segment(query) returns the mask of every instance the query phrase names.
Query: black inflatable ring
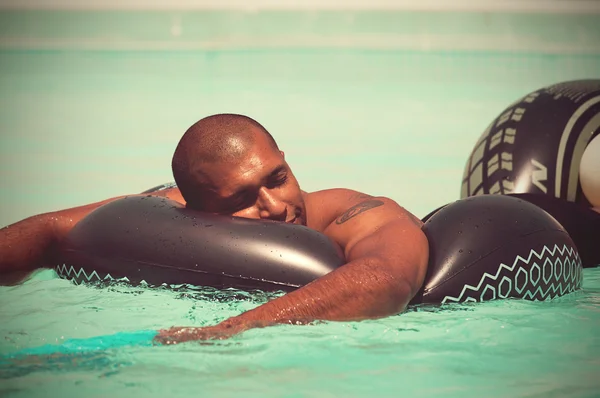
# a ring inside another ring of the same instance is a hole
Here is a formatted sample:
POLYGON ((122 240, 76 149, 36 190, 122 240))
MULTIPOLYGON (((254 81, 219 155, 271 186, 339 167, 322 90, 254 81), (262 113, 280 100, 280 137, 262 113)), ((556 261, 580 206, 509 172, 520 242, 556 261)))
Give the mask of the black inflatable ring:
MULTIPOLYGON (((228 288, 290 291, 334 270, 345 263, 339 248, 324 235, 306 227, 270 221, 253 220, 215 215, 188 210, 176 202, 160 197, 147 196, 121 199, 98 208, 77 224, 69 234, 62 247, 62 263, 55 268, 59 276, 81 283, 110 281, 123 278, 135 285, 144 281, 150 285, 183 284, 228 288)), ((423 228, 430 245, 430 262, 424 286, 411 304, 466 302, 515 297, 536 300, 544 300, 571 292, 581 287, 581 261, 572 240, 559 223, 546 212, 526 201, 506 196, 487 195, 457 201, 439 210, 428 219, 423 228)))

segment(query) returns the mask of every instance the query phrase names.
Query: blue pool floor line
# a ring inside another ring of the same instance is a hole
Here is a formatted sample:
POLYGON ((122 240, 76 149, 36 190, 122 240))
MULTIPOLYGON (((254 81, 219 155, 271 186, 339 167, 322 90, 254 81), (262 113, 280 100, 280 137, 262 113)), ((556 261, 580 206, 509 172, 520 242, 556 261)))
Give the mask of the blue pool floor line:
POLYGON ((82 353, 134 346, 153 346, 153 338, 159 333, 155 330, 143 330, 132 332, 121 332, 114 334, 81 339, 69 339, 60 344, 49 344, 37 347, 28 348, 20 350, 0 356, 0 361, 4 361, 21 357, 37 355, 70 354, 82 353))

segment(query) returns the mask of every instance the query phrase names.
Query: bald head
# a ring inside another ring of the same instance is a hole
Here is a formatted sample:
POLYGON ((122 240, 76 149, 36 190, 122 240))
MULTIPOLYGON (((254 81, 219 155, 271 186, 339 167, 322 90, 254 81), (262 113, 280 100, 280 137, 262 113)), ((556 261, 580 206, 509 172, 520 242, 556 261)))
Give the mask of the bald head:
POLYGON ((178 143, 172 161, 172 169, 175 180, 184 198, 190 207, 200 207, 203 185, 206 179, 205 173, 206 165, 221 163, 225 164, 236 162, 248 155, 258 139, 265 137, 273 149, 277 150, 277 145, 273 138, 263 126, 254 120, 246 116, 233 114, 218 114, 201 119, 188 129, 178 143))

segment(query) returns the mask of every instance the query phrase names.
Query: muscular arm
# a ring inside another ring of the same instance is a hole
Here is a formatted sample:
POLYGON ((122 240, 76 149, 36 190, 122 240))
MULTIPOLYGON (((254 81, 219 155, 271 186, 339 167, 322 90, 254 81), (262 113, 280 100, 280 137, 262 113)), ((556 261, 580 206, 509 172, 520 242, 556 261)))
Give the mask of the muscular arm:
POLYGON ((347 191, 340 191, 340 201, 326 201, 344 205, 331 209, 318 221, 326 225, 325 232, 344 248, 347 264, 299 289, 240 315, 229 319, 214 327, 204 328, 175 328, 162 332, 156 340, 167 343, 198 339, 227 337, 250 328, 267 326, 282 323, 301 323, 317 320, 349 321, 388 316, 402 312, 423 283, 428 259, 428 244, 419 220, 390 199, 378 197, 360 197, 355 193, 351 194, 347 191))
MULTIPOLYGON (((78 222, 88 214, 100 206, 126 196, 121 196, 82 206, 33 216, 0 229, 0 285, 16 283, 29 273, 37 268, 53 266, 55 252, 58 244, 78 222)), ((154 193, 155 195, 169 197, 175 200, 182 200, 178 190, 172 189, 154 193)))

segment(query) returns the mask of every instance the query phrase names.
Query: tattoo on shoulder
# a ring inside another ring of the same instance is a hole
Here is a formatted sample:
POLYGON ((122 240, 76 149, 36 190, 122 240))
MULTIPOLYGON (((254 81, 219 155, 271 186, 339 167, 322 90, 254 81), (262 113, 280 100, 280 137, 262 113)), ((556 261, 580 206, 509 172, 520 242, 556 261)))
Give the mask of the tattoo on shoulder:
POLYGON ((353 206, 346 211, 336 220, 336 224, 342 224, 352 218, 364 212, 377 207, 381 206, 385 203, 380 200, 368 200, 363 202, 362 202, 353 206))

